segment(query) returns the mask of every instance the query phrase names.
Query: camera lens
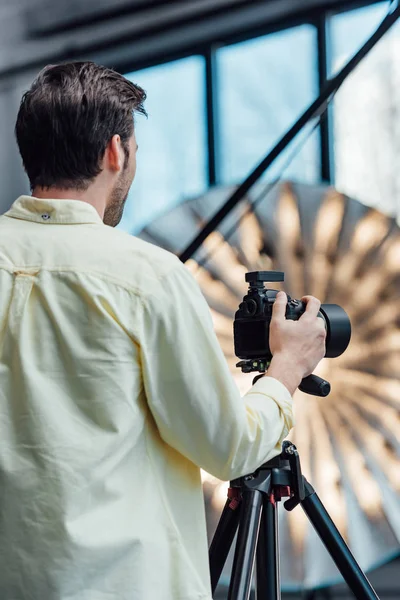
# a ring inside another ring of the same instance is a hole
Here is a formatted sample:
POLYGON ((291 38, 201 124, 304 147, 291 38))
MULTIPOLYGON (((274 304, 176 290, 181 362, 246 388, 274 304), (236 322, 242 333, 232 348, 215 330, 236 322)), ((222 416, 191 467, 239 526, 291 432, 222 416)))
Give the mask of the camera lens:
POLYGON ((326 346, 326 352, 325 357, 332 358, 340 356, 347 349, 351 336, 351 325, 350 320, 346 312, 339 306, 335 304, 322 304, 320 310, 324 317, 326 322, 327 331, 326 346))

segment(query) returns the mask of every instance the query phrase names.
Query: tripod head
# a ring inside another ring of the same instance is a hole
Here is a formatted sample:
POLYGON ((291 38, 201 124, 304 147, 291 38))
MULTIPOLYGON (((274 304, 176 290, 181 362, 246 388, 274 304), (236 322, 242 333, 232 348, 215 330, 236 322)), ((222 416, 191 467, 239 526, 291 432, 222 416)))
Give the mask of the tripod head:
POLYGON ((230 488, 245 488, 251 490, 257 490, 269 496, 271 502, 279 501, 284 497, 290 497, 284 504, 286 510, 291 511, 305 499, 305 484, 301 469, 300 459, 298 451, 295 445, 289 441, 283 441, 281 454, 264 464, 256 471, 252 474, 231 481, 230 488))

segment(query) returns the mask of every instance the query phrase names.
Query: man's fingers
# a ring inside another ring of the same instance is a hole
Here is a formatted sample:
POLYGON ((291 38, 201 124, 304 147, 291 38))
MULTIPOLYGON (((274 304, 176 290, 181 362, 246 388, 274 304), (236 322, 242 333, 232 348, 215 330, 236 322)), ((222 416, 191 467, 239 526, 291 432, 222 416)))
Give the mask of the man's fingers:
POLYGON ((276 297, 273 307, 272 317, 275 319, 280 319, 285 318, 286 309, 287 303, 287 298, 286 293, 283 292, 279 292, 276 297))
POLYGON ((306 309, 304 313, 301 318, 303 318, 306 314, 308 317, 315 317, 317 316, 320 309, 321 303, 318 299, 312 296, 303 296, 302 301, 306 303, 306 309))

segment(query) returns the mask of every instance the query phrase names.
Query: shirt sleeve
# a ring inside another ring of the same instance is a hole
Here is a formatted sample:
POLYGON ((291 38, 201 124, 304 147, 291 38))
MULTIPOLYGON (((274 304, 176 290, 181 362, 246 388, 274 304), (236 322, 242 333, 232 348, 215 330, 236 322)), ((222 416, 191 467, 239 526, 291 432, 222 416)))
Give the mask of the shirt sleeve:
POLYGON ((150 295, 145 301, 140 344, 143 375, 147 400, 160 434, 164 441, 201 468, 222 480, 229 480, 252 472, 265 462, 280 453, 282 442, 293 425, 292 398, 285 386, 277 380, 266 376, 259 380, 242 399, 231 374, 215 333, 209 308, 196 281, 186 268, 180 264, 159 282, 158 292, 150 295))

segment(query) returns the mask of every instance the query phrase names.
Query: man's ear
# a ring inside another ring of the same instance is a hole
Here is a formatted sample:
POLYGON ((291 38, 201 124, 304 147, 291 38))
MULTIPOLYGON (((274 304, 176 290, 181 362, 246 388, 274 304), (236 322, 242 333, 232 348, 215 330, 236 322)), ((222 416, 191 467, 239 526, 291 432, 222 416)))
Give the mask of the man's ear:
POLYGON ((106 148, 105 155, 104 166, 114 171, 121 171, 123 167, 124 161, 124 152, 122 146, 121 139, 119 135, 115 134, 110 140, 106 148))

